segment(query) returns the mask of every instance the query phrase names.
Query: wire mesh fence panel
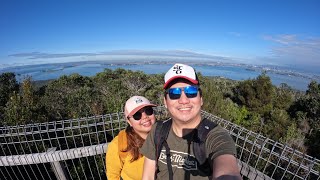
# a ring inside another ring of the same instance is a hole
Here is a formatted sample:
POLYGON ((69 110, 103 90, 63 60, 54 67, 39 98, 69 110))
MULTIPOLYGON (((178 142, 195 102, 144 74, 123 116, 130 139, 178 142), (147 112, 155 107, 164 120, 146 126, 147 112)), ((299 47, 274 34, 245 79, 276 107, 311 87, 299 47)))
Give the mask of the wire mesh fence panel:
MULTIPOLYGON (((61 180, 66 179, 106 179, 105 170, 105 153, 109 142, 117 135, 119 131, 128 127, 123 112, 104 115, 52 122, 0 127, 0 179, 30 179, 34 180, 39 179, 57 179, 61 180)), ((319 160, 295 150, 285 145, 272 140, 234 124, 228 121, 203 111, 201 115, 219 124, 228 131, 236 143, 238 163, 243 177, 250 179, 319 179, 320 164, 319 160)), ((157 120, 164 120, 169 118, 169 114, 164 107, 155 107, 155 113, 157 120)))
POLYGON ((123 113, 114 113, 105 115, 75 119, 43 123, 31 124, 15 126, 8 126, 0 127, 0 179, 92 179, 106 179, 105 170, 105 152, 107 147, 107 143, 111 141, 117 134, 120 130, 125 128, 127 124, 123 117, 123 113))
POLYGON ((227 130, 233 138, 236 144, 237 150, 237 156, 241 170, 242 175, 251 179, 320 179, 319 170, 320 172, 320 160, 300 152, 285 145, 267 138, 261 135, 241 127, 228 121, 203 111, 202 114, 209 119, 219 124, 227 130))

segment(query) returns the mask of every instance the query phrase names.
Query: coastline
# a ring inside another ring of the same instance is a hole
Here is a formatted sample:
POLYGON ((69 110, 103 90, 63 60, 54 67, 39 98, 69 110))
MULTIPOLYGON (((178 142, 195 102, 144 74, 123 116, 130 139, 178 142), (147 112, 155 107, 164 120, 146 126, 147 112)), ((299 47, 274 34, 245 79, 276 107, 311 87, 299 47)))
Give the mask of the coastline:
MULTIPOLYGON (((28 76, 31 76, 33 80, 43 80, 56 79, 63 75, 69 75, 75 73, 86 76, 92 76, 99 72, 102 72, 106 67, 113 70, 120 68, 136 71, 142 71, 147 74, 159 74, 164 73, 166 68, 175 63, 171 61, 131 61, 133 60, 113 61, 84 61, 60 63, 54 63, 38 64, 17 66, 0 69, 0 73, 7 72, 14 72, 16 75, 19 82, 28 76)), ((278 86, 282 83, 286 83, 287 84, 295 89, 304 91, 307 89, 307 85, 298 85, 302 83, 306 84, 314 80, 320 83, 320 75, 303 73, 292 70, 283 69, 277 66, 265 66, 231 63, 225 63, 210 61, 200 61, 196 62, 186 61, 180 61, 178 62, 189 64, 195 66, 196 70, 206 76, 221 77, 233 80, 245 80, 254 78, 264 72, 271 78, 274 84, 278 86)))

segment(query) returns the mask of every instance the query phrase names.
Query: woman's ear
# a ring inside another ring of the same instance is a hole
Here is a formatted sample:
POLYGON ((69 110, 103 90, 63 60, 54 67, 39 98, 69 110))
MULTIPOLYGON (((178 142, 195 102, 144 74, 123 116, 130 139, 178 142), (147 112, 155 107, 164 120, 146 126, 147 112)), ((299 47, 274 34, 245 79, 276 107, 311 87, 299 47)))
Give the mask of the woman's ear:
POLYGON ((131 122, 128 118, 127 121, 130 126, 131 128, 132 126, 131 122))

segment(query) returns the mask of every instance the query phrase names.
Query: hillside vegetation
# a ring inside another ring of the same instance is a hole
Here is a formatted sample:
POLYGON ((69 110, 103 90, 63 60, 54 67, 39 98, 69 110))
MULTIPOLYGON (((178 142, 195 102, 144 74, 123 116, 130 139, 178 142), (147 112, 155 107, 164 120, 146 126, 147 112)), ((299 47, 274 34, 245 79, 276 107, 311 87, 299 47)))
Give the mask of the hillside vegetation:
MULTIPOLYGON (((120 69, 114 70, 106 69, 92 77, 88 77, 75 74, 68 76, 62 76, 58 79, 40 83, 32 82, 31 78, 25 79, 22 83, 18 83, 14 73, 4 73, 0 75, 0 126, 52 121, 112 113, 122 111, 126 99, 133 95, 142 95, 159 105, 163 104, 163 74, 153 75, 148 75, 140 71, 135 71, 120 69)), ((315 157, 320 158, 320 84, 314 81, 310 82, 307 92, 299 92, 284 84, 279 87, 275 87, 268 76, 263 73, 256 78, 242 81, 234 81, 220 78, 199 76, 204 101, 203 110, 233 122, 243 127, 290 146, 315 157)))

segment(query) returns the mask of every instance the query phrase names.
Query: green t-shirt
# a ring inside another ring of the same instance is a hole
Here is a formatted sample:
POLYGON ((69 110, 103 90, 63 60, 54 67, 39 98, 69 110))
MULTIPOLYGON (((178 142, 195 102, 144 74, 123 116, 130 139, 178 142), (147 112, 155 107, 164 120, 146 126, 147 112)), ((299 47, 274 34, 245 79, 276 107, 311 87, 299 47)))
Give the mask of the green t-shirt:
MULTIPOLYGON (((195 158, 193 151, 193 143, 190 136, 183 137, 179 137, 175 134, 171 128, 168 135, 167 142, 170 149, 170 153, 172 169, 173 173, 173 179, 186 179, 195 180, 208 179, 208 176, 203 173, 199 170, 199 166, 195 158)), ((236 151, 235 144, 228 132, 218 125, 208 133, 206 144, 206 149, 207 157, 213 161, 209 161, 211 166, 214 159, 220 155, 229 154, 236 155, 236 151)), ((154 137, 156 124, 155 124, 149 134, 143 146, 141 147, 140 152, 146 157, 152 160, 155 160, 155 152, 154 137)), ((166 151, 163 145, 158 161, 159 171, 156 178, 160 180, 165 179, 169 179, 168 166, 167 168, 166 151)))

